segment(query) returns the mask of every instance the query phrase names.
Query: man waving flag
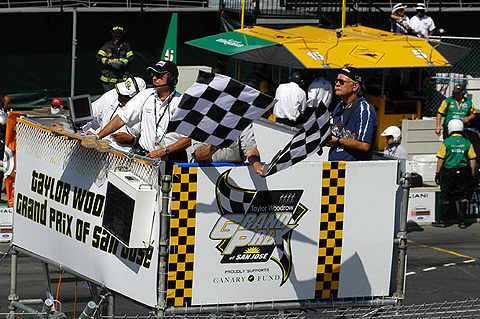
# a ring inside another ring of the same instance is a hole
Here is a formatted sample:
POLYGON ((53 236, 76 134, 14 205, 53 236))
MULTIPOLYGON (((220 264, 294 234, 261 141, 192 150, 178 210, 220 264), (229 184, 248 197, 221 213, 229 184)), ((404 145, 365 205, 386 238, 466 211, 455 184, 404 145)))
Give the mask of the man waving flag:
POLYGON ((184 93, 177 109, 168 126, 168 131, 180 133, 197 141, 223 147, 227 147, 240 136, 241 132, 254 120, 259 117, 275 103, 274 98, 227 76, 199 71, 196 82, 184 93))

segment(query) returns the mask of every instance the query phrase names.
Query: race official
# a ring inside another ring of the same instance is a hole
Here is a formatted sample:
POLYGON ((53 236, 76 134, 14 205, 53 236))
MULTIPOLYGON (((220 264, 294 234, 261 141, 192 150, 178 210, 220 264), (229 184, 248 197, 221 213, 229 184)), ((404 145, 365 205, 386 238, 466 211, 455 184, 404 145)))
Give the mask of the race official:
MULTIPOLYGON (((135 96, 142 91, 146 89, 146 83, 141 77, 130 77, 124 82, 118 83, 115 88, 105 93, 98 99, 92 103, 92 107, 93 119, 91 123, 91 128, 94 132, 102 130, 120 111, 125 111, 127 107, 127 103, 135 96)), ((140 134, 140 123, 137 123, 130 128, 124 125, 115 132, 107 137, 110 141, 113 148, 126 152, 128 152, 137 145, 140 134)))
POLYGON ((437 155, 437 166, 435 180, 441 189, 440 198, 440 209, 439 220, 431 224, 437 227, 447 227, 447 214, 450 204, 455 201, 458 206, 458 220, 460 228, 466 228, 467 196, 467 190, 471 183, 474 179, 476 170, 476 154, 472 145, 468 139, 462 136, 464 127, 462 121, 458 119, 453 119, 448 124, 448 131, 451 136, 444 140, 437 155))
POLYGON ((141 123, 141 132, 139 140, 139 146, 145 150, 147 154, 145 156, 152 158, 162 158, 166 160, 167 164, 167 172, 170 170, 174 162, 180 163, 187 162, 187 155, 185 150, 191 143, 191 139, 177 133, 167 133, 168 123, 176 110, 182 95, 175 90, 175 86, 178 81, 178 70, 176 64, 170 61, 159 61, 155 66, 146 68, 149 73, 152 73, 154 88, 142 91, 129 101, 127 109, 122 111, 112 119, 108 125, 98 133, 97 137, 100 138, 112 133, 125 124, 130 128, 137 123, 141 123))
POLYGON ((372 159, 373 151, 377 128, 377 118, 373 106, 362 96, 363 92, 362 86, 363 78, 357 69, 352 67, 341 69, 335 81, 335 94, 343 100, 336 107, 333 113, 332 137, 327 146, 330 146, 329 161, 349 161, 368 160, 372 159))
POLYGON ((232 143, 229 147, 224 148, 204 143, 194 142, 193 147, 194 151, 192 155, 195 162, 220 162, 239 163, 243 163, 247 160, 254 169, 256 173, 262 176, 263 172, 263 166, 260 160, 260 156, 253 131, 253 127, 251 123, 241 134, 239 138, 232 143))
POLYGON ((461 120, 464 124, 464 126, 468 126, 468 124, 471 120, 475 118, 475 110, 474 106, 473 101, 466 96, 466 91, 465 84, 457 84, 452 91, 453 95, 443 100, 438 110, 436 121, 436 129, 435 131, 437 135, 440 135, 442 129, 441 122, 443 116, 445 119, 443 125, 443 136, 445 140, 449 135, 447 132, 448 123, 453 119, 457 119, 461 120))

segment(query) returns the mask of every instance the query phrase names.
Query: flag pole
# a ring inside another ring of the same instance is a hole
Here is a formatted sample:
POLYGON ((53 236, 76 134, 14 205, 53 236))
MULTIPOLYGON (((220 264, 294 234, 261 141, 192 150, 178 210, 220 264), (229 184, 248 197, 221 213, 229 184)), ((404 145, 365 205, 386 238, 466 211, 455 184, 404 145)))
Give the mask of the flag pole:
POLYGON ((346 0, 343 0, 342 3, 342 25, 341 27, 343 32, 346 22, 346 0))
POLYGON ((244 27, 244 18, 245 4, 245 0, 242 0, 242 7, 241 22, 241 29, 245 28, 244 27))

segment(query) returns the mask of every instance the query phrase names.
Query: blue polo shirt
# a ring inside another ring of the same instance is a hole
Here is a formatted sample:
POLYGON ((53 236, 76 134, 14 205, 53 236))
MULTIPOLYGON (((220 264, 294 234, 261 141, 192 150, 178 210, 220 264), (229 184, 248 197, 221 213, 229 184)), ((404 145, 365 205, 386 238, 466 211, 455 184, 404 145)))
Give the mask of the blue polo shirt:
POLYGON ((337 137, 340 137, 345 139, 354 138, 359 141, 370 143, 370 148, 367 152, 363 152, 338 146, 331 147, 329 154, 329 161, 349 161, 368 160, 372 159, 374 145, 375 141, 378 122, 374 108, 365 98, 361 97, 354 101, 351 107, 345 109, 345 103, 342 101, 337 105, 332 115, 333 119, 332 134, 337 137))

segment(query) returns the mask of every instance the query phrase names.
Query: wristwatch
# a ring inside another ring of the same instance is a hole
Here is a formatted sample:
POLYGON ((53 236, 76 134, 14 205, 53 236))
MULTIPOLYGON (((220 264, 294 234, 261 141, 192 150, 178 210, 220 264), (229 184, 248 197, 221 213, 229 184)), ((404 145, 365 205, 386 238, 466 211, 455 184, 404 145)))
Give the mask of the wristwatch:
POLYGON ((168 155, 170 153, 167 147, 165 147, 164 150, 165 155, 168 155))
POLYGON ((340 139, 343 137, 338 137, 337 140, 336 144, 339 145, 340 145, 340 139))

